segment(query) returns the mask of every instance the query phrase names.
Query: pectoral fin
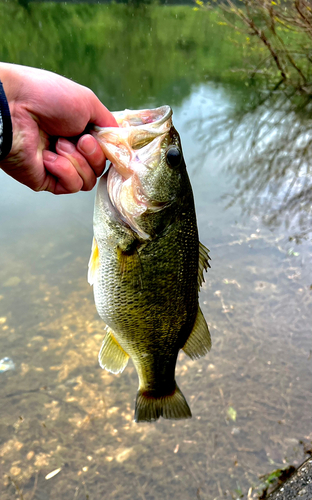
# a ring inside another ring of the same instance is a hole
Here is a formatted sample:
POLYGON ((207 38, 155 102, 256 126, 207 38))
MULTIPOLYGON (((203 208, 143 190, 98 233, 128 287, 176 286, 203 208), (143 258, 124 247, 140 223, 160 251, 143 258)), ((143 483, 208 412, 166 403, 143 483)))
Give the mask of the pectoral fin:
POLYGON ((211 267, 208 260, 212 260, 211 259, 208 253, 210 251, 201 243, 199 243, 199 258, 198 279, 198 290, 199 290, 204 280, 204 276, 203 275, 205 269, 206 271, 211 267))
POLYGON ((205 319, 199 306, 198 308, 197 315, 195 321, 192 331, 188 339, 183 348, 184 352, 192 359, 196 359, 207 354, 207 353, 211 348, 211 339, 207 324, 205 319))
POLYGON ((91 254, 88 266, 88 281, 90 285, 94 284, 96 272, 99 267, 100 263, 99 258, 99 252, 97 243, 95 239, 96 238, 93 238, 91 254))
POLYGON ((128 363, 129 355, 124 351, 115 338, 111 329, 107 328, 107 332, 104 339, 102 346, 100 350, 98 358, 100 366, 113 373, 118 373, 122 372, 128 363))

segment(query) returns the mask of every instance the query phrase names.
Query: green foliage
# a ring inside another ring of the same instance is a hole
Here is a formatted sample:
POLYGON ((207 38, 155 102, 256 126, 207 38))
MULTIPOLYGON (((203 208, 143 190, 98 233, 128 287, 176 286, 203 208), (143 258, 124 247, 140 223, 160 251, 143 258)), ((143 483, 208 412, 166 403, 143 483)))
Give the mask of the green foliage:
POLYGON ((241 0, 237 3, 231 0, 222 0, 221 7, 225 23, 235 31, 239 30, 247 34, 246 41, 250 43, 250 37, 253 37, 254 41, 252 49, 260 55, 256 64, 250 59, 249 64, 250 75, 257 78, 262 77, 262 81, 271 84, 271 88, 282 85, 295 87, 300 93, 312 94, 312 53, 311 49, 312 33, 312 9, 310 0, 241 0))
POLYGON ((281 469, 279 468, 266 475, 261 476, 262 482, 258 488, 259 497, 258 495, 259 500, 263 500, 269 497, 270 493, 272 493, 279 486, 289 478, 296 470, 294 466, 288 466, 281 469))
POLYGON ((17 0, 1 4, 0 28, 1 32, 0 51, 0 60, 49 69, 64 75, 92 88, 105 104, 111 109, 132 108, 165 104, 177 104, 190 94, 193 86, 208 81, 221 81, 240 86, 244 84, 247 75, 233 71, 244 66, 244 35, 232 33, 228 26, 220 26, 217 11, 195 12, 191 6, 180 6, 100 4, 29 3, 25 9, 17 0))

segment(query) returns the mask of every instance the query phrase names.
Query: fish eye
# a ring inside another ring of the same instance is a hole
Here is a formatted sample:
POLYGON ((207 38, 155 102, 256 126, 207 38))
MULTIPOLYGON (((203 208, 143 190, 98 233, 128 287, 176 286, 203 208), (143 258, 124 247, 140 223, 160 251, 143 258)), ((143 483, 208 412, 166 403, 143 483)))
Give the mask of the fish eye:
POLYGON ((180 165, 182 158, 182 154, 180 150, 176 147, 172 147, 166 151, 166 161, 169 166, 173 168, 177 167, 180 165))

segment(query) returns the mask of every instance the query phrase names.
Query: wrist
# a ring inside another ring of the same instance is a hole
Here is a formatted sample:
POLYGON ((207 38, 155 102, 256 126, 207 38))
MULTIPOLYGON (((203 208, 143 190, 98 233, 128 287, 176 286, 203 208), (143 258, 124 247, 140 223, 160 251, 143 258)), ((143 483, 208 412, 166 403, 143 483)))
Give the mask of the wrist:
POLYGON ((8 102, 9 106, 16 100, 18 96, 19 80, 18 70, 19 66, 14 64, 0 62, 0 81, 2 82, 4 91, 8 102))
POLYGON ((13 138, 12 124, 8 101, 4 89, 0 79, 0 161, 4 159, 11 151, 13 138))

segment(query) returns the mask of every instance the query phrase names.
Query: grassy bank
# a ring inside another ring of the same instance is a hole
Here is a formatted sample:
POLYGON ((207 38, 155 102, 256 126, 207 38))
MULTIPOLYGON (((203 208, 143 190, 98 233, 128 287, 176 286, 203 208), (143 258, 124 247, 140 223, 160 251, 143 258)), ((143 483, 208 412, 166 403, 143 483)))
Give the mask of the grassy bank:
POLYGON ((92 88, 109 107, 115 108, 123 103, 125 108, 167 102, 178 104, 189 94, 192 87, 206 81, 222 82, 240 86, 245 84, 247 75, 241 70, 254 55, 250 44, 245 35, 222 24, 217 11, 199 12, 188 6, 160 6, 154 5, 137 8, 119 4, 91 5, 86 4, 30 3, 26 9, 13 1, 1 5, 0 29, 2 34, 0 44, 0 60, 45 68, 63 74, 92 88))

